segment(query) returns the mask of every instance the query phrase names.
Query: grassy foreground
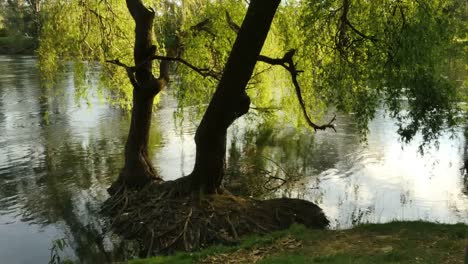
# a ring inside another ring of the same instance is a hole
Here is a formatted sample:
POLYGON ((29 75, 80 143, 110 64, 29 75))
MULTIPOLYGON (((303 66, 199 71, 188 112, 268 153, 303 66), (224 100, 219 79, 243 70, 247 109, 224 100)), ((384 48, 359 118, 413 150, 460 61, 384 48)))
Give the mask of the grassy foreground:
POLYGON ((238 246, 214 246, 195 253, 179 253, 172 256, 133 260, 130 264, 157 264, 161 263, 176 264, 201 263, 205 264, 218 263, 270 263, 274 264, 285 263, 297 264, 306 263, 435 263, 455 263, 468 264, 468 260, 464 260, 465 249, 468 245, 468 225, 462 224, 450 225, 421 222, 393 222, 384 224, 369 224, 361 225, 349 230, 311 230, 299 225, 294 225, 287 230, 273 233, 263 236, 252 236, 244 239, 238 246))

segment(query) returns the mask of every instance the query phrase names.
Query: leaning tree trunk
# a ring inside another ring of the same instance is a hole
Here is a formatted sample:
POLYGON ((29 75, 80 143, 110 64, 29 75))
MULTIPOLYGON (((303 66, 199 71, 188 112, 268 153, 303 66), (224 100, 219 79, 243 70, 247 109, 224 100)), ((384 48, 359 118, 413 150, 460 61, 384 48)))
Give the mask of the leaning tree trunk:
POLYGON ((131 123, 127 141, 125 147, 125 165, 117 181, 113 184, 109 190, 111 193, 116 191, 120 187, 140 188, 154 180, 160 180, 155 171, 148 155, 148 149, 149 133, 151 124, 153 104, 154 97, 164 88, 169 80, 168 69, 168 61, 163 61, 160 65, 160 77, 156 79, 152 73, 152 62, 151 57, 155 52, 155 47, 152 42, 154 12, 145 7, 140 0, 126 0, 127 7, 135 22, 135 34, 134 57, 135 67, 127 67, 128 76, 133 86, 133 103, 131 115, 131 123))
POLYGON ((196 159, 194 169, 190 176, 192 184, 193 191, 209 194, 217 192, 220 186, 225 173, 226 141, 227 129, 236 119, 248 112, 250 104, 250 99, 247 95, 245 89, 247 84, 250 79, 267 35, 280 0, 252 0, 229 57, 221 80, 197 130, 195 137, 196 147, 196 159))

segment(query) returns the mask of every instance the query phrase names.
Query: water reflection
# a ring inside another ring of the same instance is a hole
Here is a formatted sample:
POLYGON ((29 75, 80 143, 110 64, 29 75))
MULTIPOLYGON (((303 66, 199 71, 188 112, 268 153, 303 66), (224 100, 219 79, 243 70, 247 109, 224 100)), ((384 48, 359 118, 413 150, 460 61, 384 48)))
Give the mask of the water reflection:
POLYGON ((311 135, 308 131, 301 132, 291 128, 277 127, 273 124, 264 124, 256 128, 247 128, 231 141, 228 183, 235 187, 235 192, 255 196, 282 196, 306 199, 319 203, 331 219, 333 228, 347 228, 355 224, 365 222, 382 222, 394 220, 414 220, 419 219, 452 223, 459 222, 468 222, 468 196, 461 191, 465 188, 461 170, 466 144, 461 130, 457 132, 452 139, 450 135, 444 135, 440 140, 440 148, 427 149, 424 156, 418 153, 420 138, 407 145, 402 145, 395 134, 396 128, 390 119, 382 117, 386 114, 381 110, 370 124, 370 132, 367 144, 361 144, 352 121, 352 116, 338 116, 340 126, 338 133, 328 132, 311 135), (276 189, 276 192, 266 192, 264 187, 276 189))
POLYGON ((468 125, 466 125, 464 129, 464 137, 465 141, 464 143, 463 162, 463 166, 461 169, 461 173, 463 176, 463 193, 467 195, 468 197, 468 125))
POLYGON ((1 57, 0 106, 1 111, 0 128, 2 132, 0 154, 0 234, 0 256, 8 256, 4 261, 11 263, 47 262, 51 241, 65 236, 70 243, 67 254, 85 263, 93 263, 102 262, 108 258, 103 249, 102 224, 97 214, 99 203, 106 198, 105 188, 112 180, 121 166, 121 156, 125 125, 120 115, 109 111, 105 106, 96 102, 94 109, 78 107, 72 97, 74 92, 70 80, 73 76, 65 74, 57 86, 67 90, 61 91, 62 97, 53 89, 41 89, 34 58, 28 57, 17 58, 1 57))
MULTIPOLYGON (((320 134, 315 134, 308 131, 298 131, 293 128, 284 128, 266 123, 249 127, 241 124, 237 127, 247 127, 241 134, 234 132, 235 135, 231 141, 228 177, 229 184, 238 186, 240 194, 255 196, 271 196, 271 192, 266 194, 264 189, 270 190, 274 189, 277 196, 290 196, 301 188, 315 189, 320 181, 325 179, 336 172, 335 165, 344 160, 342 165, 351 164, 345 155, 353 150, 355 145, 359 145, 359 138, 356 134, 355 127, 344 125, 349 123, 346 116, 339 116, 341 126, 338 133, 324 132, 320 134), (306 186, 304 179, 309 176, 316 175, 324 171, 328 172, 320 178, 314 176, 315 186, 306 186), (236 179, 236 175, 242 179, 236 179), (285 188, 279 188, 278 184, 285 188)), ((244 130, 240 128, 236 130, 244 130)))
MULTIPOLYGON (((100 100, 99 94, 93 90, 89 96, 90 106, 84 101, 76 100, 73 75, 72 71, 65 73, 55 87, 50 89, 40 88, 35 58, 0 56, 0 256, 5 263, 47 263, 52 240, 65 238, 69 245, 64 254, 82 263, 102 263, 120 257, 117 240, 104 231, 104 223, 97 213, 100 203, 107 198, 106 189, 115 178, 122 166, 122 153, 128 126, 128 116, 100 100)), ((396 219, 422 219, 445 222, 468 222, 468 197, 462 193, 463 179, 460 169, 467 150, 461 131, 455 139, 443 138, 439 149, 420 157, 417 153, 418 142, 408 145, 402 150, 394 132, 396 128, 380 114, 371 124, 368 146, 360 143, 352 116, 338 116, 339 129, 337 133, 327 131, 315 134, 286 127, 278 127, 271 123, 254 124, 243 119, 230 129, 227 183, 235 192, 256 197, 283 196, 303 198, 320 203, 336 227, 344 228, 362 221, 378 222, 396 219)), ((153 161, 159 172, 166 179, 173 179, 189 173, 194 163, 194 149, 193 136, 196 124, 187 119, 176 125, 173 118, 176 103, 170 96, 162 95, 160 108, 154 116, 150 149, 153 161)))
MULTIPOLYGON (((91 89, 88 100, 77 100, 75 85, 74 74, 71 67, 61 77, 56 86, 49 89, 41 88, 35 58, 0 56, 0 166, 0 256, 6 263, 47 263, 50 249, 53 240, 64 238, 69 245, 63 254, 82 263, 104 263, 120 257, 118 240, 104 232, 105 225, 98 213, 100 204, 108 197, 106 189, 118 174, 123 164, 123 149, 128 129, 129 116, 103 102, 97 88, 91 89)), ((191 144, 180 144, 181 140, 192 138, 194 126, 185 121, 176 129, 172 118, 175 102, 165 98, 151 130, 150 151, 153 155, 153 160, 162 173, 176 178, 186 173, 191 164, 183 165, 185 156, 190 160, 192 156, 183 154, 191 144), (167 130, 164 139, 158 125, 167 130)), ((90 85, 98 86, 92 79, 90 85)))

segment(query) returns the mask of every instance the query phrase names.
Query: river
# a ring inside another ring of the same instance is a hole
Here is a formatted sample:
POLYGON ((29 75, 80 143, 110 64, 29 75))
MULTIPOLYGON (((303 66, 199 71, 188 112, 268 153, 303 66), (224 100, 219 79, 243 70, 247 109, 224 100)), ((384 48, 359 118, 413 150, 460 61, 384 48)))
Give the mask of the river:
MULTIPOLYGON (((99 205, 108 197, 106 189, 116 177, 123 164, 123 149, 129 122, 128 115, 107 103, 96 89, 91 89, 88 102, 77 98, 72 70, 65 71, 53 89, 42 88, 35 58, 30 56, 0 56, 0 263, 48 263, 54 241, 63 240, 67 245, 57 253, 80 263, 101 263, 120 257, 116 238, 106 232, 104 222, 99 214, 99 205)), ((229 131, 228 156, 228 182, 237 193, 258 197, 271 196, 299 197, 315 202, 321 206, 332 223, 331 228, 348 228, 357 223, 420 219, 445 223, 468 222, 468 200, 461 172, 465 143, 462 130, 441 136, 439 147, 426 150, 424 155, 418 154, 419 138, 406 145, 399 142, 394 123, 381 109, 371 123, 367 143, 361 143, 352 116, 341 115, 337 117, 337 132, 330 131, 314 133, 308 130, 255 124, 245 119, 239 121, 229 131)), ((160 174, 167 180, 189 174, 194 162, 194 134, 197 122, 185 119, 179 123, 174 121, 173 113, 177 102, 168 95, 162 95, 159 108, 154 114, 150 146, 152 159, 160 174)), ((92 80, 89 86, 96 86, 92 80)))

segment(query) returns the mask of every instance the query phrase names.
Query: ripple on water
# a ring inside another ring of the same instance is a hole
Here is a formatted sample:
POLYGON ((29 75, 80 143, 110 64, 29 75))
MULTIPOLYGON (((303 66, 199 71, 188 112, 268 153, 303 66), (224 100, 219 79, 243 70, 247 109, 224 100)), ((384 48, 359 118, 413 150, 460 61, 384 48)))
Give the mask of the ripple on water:
MULTIPOLYGON (((84 102, 76 105, 73 83, 73 71, 68 71, 55 87, 64 92, 59 96, 50 90, 41 89, 33 59, 29 57, 0 57, 0 258, 7 263, 47 263, 51 240, 65 237, 75 248, 80 263, 103 263, 94 241, 101 228, 89 228, 101 218, 96 212, 101 202, 107 198, 106 189, 118 174, 123 165, 123 152, 129 125, 128 116, 101 101, 90 91, 91 108, 84 102), (25 251, 35 259, 21 262, 25 251), (52 235, 48 235, 42 230, 52 228, 52 235), (16 248, 7 248, 13 243, 20 245, 16 248), (39 249, 42 255, 31 254, 39 249), (48 113, 48 123, 43 119, 48 113)), ((391 120, 378 117, 371 123, 368 146, 360 144, 353 117, 338 115, 338 133, 329 131, 317 133, 312 138, 309 133, 297 140, 301 132, 291 128, 275 127, 274 137, 266 139, 261 150, 257 145, 262 127, 239 120, 235 142, 227 148, 236 147, 241 158, 255 163, 258 156, 271 157, 292 175, 310 175, 310 184, 306 184, 296 193, 312 201, 317 201, 329 217, 345 226, 353 215, 365 213, 373 223, 384 220, 426 218, 435 221, 467 221, 467 199, 460 192, 457 158, 462 156, 461 151, 454 151, 453 147, 463 143, 453 140, 452 147, 436 157, 442 158, 454 155, 452 169, 445 167, 446 161, 436 165, 446 177, 430 190, 430 182, 421 174, 423 158, 415 156, 417 145, 402 152, 391 120), (450 195, 440 195, 444 181, 448 183, 444 188, 451 191, 450 195), (375 208, 369 214, 367 208, 375 208)), ((175 123, 173 114, 178 105, 174 97, 162 96, 159 111, 155 111, 150 142, 153 162, 163 177, 170 179, 189 173, 195 160, 195 145, 192 139, 198 125, 187 118, 196 112, 190 107, 185 108, 184 121, 175 123)), ((251 165, 271 164, 263 161, 251 165)), ((229 155, 229 163, 235 160, 229 155)), ((441 146, 450 141, 443 140, 441 146)), ((238 162, 231 166, 240 166, 238 162)))
MULTIPOLYGON (((19 207, 18 205, 18 201, 20 198, 18 194, 12 194, 14 195, 4 197, 0 197, 0 215, 11 214, 12 214, 18 211, 19 207)), ((0 185, 0 190, 2 190, 2 188, 0 185)))

